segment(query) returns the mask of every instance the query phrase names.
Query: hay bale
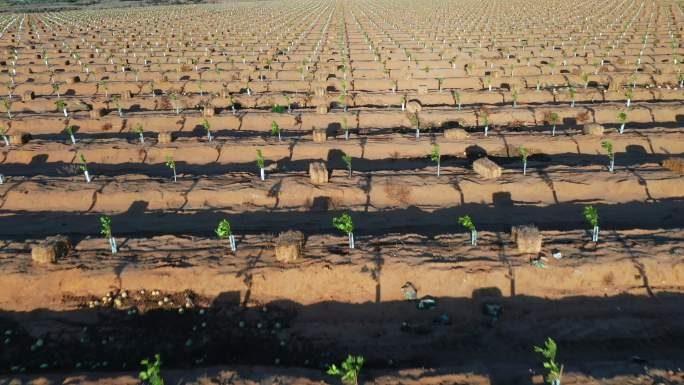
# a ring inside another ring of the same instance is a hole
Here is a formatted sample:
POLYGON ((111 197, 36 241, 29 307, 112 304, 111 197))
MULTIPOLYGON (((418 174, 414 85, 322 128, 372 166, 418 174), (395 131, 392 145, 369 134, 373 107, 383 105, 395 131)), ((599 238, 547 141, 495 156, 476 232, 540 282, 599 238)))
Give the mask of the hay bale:
POLYGON ((319 114, 327 114, 328 112, 328 105, 325 104, 321 104, 316 107, 316 112, 319 114))
POLYGON ((421 84, 417 86, 417 90, 418 94, 423 95, 429 94, 428 93, 428 86, 425 84, 421 84))
POLYGON ((72 246, 68 237, 60 235, 49 237, 37 244, 32 246, 31 255, 34 262, 42 264, 55 263, 60 258, 66 257, 72 251, 72 246))
POLYGON ((105 110, 102 108, 94 107, 89 111, 89 115, 91 119, 99 119, 103 117, 105 113, 105 110))
POLYGON ((16 132, 16 133, 9 135, 9 140, 11 145, 21 145, 26 143, 31 139, 31 135, 26 133, 20 132, 16 132))
POLYGON ((205 106, 203 109, 203 116, 206 117, 213 117, 215 114, 215 108, 212 106, 205 106))
POLYGON ((484 157, 479 159, 478 159, 473 162, 473 170, 478 174, 485 179, 494 179, 499 178, 502 174, 502 168, 488 158, 484 157))
POLYGON ((684 158, 669 158, 665 160, 664 160, 662 164, 664 168, 668 169, 669 170, 680 174, 684 174, 684 158))
POLYGON ((421 111, 422 110, 422 106, 419 101, 415 100, 412 100, 408 102, 406 106, 406 110, 410 113, 417 113, 421 111))
POLYGON ((309 168, 309 172, 312 183, 317 184, 323 184, 328 182, 328 173, 327 168, 324 162, 320 161, 315 161, 310 163, 309 168))
POLYGON ((327 139, 327 134, 326 129, 322 128, 315 128, 317 129, 313 129, 312 136, 313 134, 313 141, 317 143, 322 143, 326 141, 327 139))
POLYGON ((33 91, 27 90, 22 95, 22 101, 27 102, 27 101, 31 101, 33 100, 35 95, 33 91))
POLYGON ((158 143, 161 144, 168 144, 170 143, 174 140, 172 132, 159 132, 158 135, 158 143))
POLYGON ((304 236, 302 232, 290 230, 285 232, 280 233, 275 243, 275 251, 276 259, 281 262, 293 262, 301 258, 304 246, 304 236))
POLYGON ((605 130, 603 126, 597 123, 588 123, 583 126, 583 133, 586 135, 598 136, 602 136, 604 134, 604 130, 605 130))
POLYGON ((511 235, 514 241, 517 245, 517 248, 520 253, 532 253, 536 254, 541 251, 542 243, 542 235, 536 226, 530 225, 523 225, 519 226, 512 226, 511 235))
POLYGON ((470 136, 469 135, 464 129, 456 128, 451 128, 453 129, 448 129, 444 130, 444 137, 447 139, 455 139, 459 140, 466 139, 470 136))

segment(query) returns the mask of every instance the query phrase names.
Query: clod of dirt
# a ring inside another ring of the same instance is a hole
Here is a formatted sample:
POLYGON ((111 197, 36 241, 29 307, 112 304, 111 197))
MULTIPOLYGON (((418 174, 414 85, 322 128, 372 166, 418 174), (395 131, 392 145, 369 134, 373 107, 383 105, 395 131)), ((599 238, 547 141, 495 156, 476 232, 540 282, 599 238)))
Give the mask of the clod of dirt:
POLYGON ((302 232, 290 230, 279 234, 278 238, 276 239, 275 252, 277 260, 283 262, 293 262, 300 258, 301 258, 304 245, 304 236, 302 232))
POLYGON ((605 130, 603 126, 597 123, 588 123, 590 124, 585 124, 583 127, 583 133, 586 135, 598 136, 602 136, 604 134, 604 130, 605 130))
POLYGON ((480 158, 473 162, 473 170, 478 174, 485 179, 496 179, 500 177, 502 173, 502 168, 488 158, 480 158))
POLYGON ((55 263, 60 258, 67 256, 72 251, 72 245, 68 237, 60 235, 47 238, 38 244, 33 246, 31 251, 32 259, 34 262, 42 264, 55 263))
POLYGON ((542 243, 542 235, 536 226, 530 225, 523 225, 519 226, 513 226, 511 232, 512 239, 517 243, 517 248, 520 253, 528 253, 537 254, 541 251, 542 243))

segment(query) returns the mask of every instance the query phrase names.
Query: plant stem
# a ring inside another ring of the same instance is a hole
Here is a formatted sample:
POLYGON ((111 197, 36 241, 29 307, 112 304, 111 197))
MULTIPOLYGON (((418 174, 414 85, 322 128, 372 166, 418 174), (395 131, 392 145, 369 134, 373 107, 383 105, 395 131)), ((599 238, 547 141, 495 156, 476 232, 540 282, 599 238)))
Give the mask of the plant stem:
POLYGON ((260 177, 263 182, 265 179, 265 172, 264 168, 260 168, 260 177))

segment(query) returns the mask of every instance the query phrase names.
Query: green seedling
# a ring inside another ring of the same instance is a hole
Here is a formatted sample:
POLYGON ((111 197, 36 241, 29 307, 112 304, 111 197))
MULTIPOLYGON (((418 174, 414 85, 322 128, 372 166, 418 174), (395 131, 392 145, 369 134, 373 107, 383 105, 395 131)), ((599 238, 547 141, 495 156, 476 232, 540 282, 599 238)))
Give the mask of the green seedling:
POLYGON ((61 84, 58 82, 54 82, 53 84, 52 82, 52 87, 53 93, 57 94, 58 99, 61 97, 60 92, 60 88, 61 84))
POLYGON ((265 180, 265 162, 261 149, 257 149, 256 151, 257 157, 256 161, 257 165, 260 170, 260 177, 262 181, 265 180))
POLYGON ((353 233, 354 227, 352 219, 350 215, 345 213, 340 216, 332 219, 333 226, 344 233, 348 235, 348 241, 350 249, 354 249, 354 237, 353 233))
POLYGON ((55 104, 57 111, 62 111, 65 117, 68 117, 67 105, 65 101, 60 99, 55 102, 55 104))
POLYGON ((477 231, 473 222, 472 221, 471 217, 469 215, 465 215, 458 218, 458 220, 459 224, 460 224, 471 232, 471 245, 475 246, 477 243, 477 231))
POLYGON ((141 144, 144 144, 144 131, 143 127, 141 123, 137 123, 133 130, 134 132, 138 134, 139 138, 141 144))
POLYGON ((543 367, 549 371, 546 377, 547 382, 552 385, 561 385, 561 382, 564 366, 556 362, 557 346, 554 340, 548 337, 543 346, 533 346, 533 351, 536 353, 541 353, 545 360, 543 363, 543 367))
POLYGON ((352 175, 352 158, 351 156, 344 153, 342 156, 342 160, 346 166, 346 167, 348 170, 348 174, 351 179, 352 175))
POLYGON ((415 130, 415 139, 419 141, 420 135, 420 121, 417 113, 414 113, 409 116, 410 123, 411 125, 415 130))
POLYGON ((455 90, 453 91, 452 92, 452 97, 457 105, 457 108, 460 112, 461 108, 461 96, 459 92, 455 90))
POLYGON ((557 113, 553 112, 550 115, 550 121, 552 125, 552 136, 555 136, 556 130, 556 126, 560 121, 559 115, 557 113))
POLYGON ((581 74, 581 78, 584 83, 584 87, 585 89, 588 88, 589 77, 589 73, 584 72, 581 74))
POLYGON ((571 85, 568 89, 568 92, 571 99, 571 108, 574 108, 575 106, 576 93, 576 89, 572 86, 571 85))
POLYGON ((272 121, 271 126, 271 135, 276 136, 277 134, 278 140, 279 141, 281 141, 281 130, 279 126, 276 121, 272 121))
POLYGON ((523 175, 526 175, 528 154, 528 150, 525 148, 521 146, 519 146, 518 149, 518 151, 521 157, 523 164, 523 175))
POLYGON ((155 357, 155 361, 153 362, 148 359, 144 359, 141 361, 141 365, 145 366, 144 370, 139 373, 139 379, 144 382, 148 385, 164 385, 164 381, 160 374, 161 362, 160 355, 156 353, 155 357))
POLYGON ((484 136, 488 136, 489 125, 488 114, 486 111, 482 111, 480 114, 480 119, 481 117, 484 127, 484 136))
POLYGON ((1 135, 6 147, 9 147, 10 145, 9 137, 7 135, 8 128, 3 126, 0 126, 0 135, 1 135))
POLYGON ((3 105, 5 109, 8 116, 8 119, 11 120, 12 118, 11 110, 11 106, 12 104, 10 99, 8 98, 4 98, 3 101, 3 105))
POLYGON ((441 174, 441 160, 440 147, 438 144, 434 144, 433 147, 430 157, 431 161, 435 162, 437 166, 437 176, 439 177, 441 174))
POLYGON ((76 143, 76 140, 74 134, 75 126, 71 125, 67 125, 64 131, 66 132, 70 139, 73 145, 77 144, 76 143))
POLYGON ((346 101, 346 95, 342 94, 343 95, 339 95, 338 100, 339 104, 343 107, 343 111, 346 112, 347 112, 348 109, 346 101))
POLYGON ((628 118, 626 112, 619 112, 617 116, 617 120, 619 121, 621 125, 619 131, 620 134, 623 134, 626 123, 628 118))
POLYGON ((599 232, 599 218, 597 210, 593 206, 589 205, 590 206, 585 206, 583 211, 583 215, 585 219, 592 227, 592 242, 598 242, 599 232))
POLYGON ((83 154, 80 154, 79 159, 80 159, 80 163, 79 168, 83 173, 87 183, 91 183, 91 179, 88 168, 86 160, 83 154))
POLYGON ((519 95, 518 91, 517 89, 513 89, 511 92, 511 96, 513 103, 513 108, 515 108, 517 107, 517 103, 519 95))
POLYGON ((612 143, 608 141, 602 141, 601 143, 602 149, 603 147, 606 151, 609 159, 609 171, 612 172, 614 171, 614 160, 615 156, 612 143))
POLYGON ((402 112, 405 111, 407 99, 406 96, 401 96, 400 100, 401 104, 401 110, 402 112))
POLYGON ((211 132, 211 127, 207 119, 203 119, 201 123, 202 127, 203 127, 207 134, 207 139, 210 143, 213 139, 213 136, 211 132))
POLYGON ((173 173, 173 176, 174 182, 178 182, 177 181, 176 164, 174 160, 171 156, 167 155, 165 159, 165 165, 171 169, 173 173))
POLYGON ((345 134, 345 140, 348 140, 349 138, 349 128, 348 124, 347 119, 346 117, 342 117, 341 124, 343 130, 345 134))
POLYGON ((107 216, 100 216, 101 230, 101 234, 106 238, 107 238, 111 248, 111 251, 114 255, 118 250, 116 240, 113 236, 112 233, 111 218, 107 216))
POLYGON ((271 112, 278 113, 283 113, 285 112, 285 108, 284 107, 277 104, 272 107, 271 112))
POLYGON ((227 219, 222 219, 219 223, 217 228, 216 228, 215 232, 219 239, 224 239, 228 238, 230 243, 231 251, 236 252, 236 244, 234 235, 232 233, 230 224, 227 219))
POLYGON ((340 377, 343 383, 350 385, 358 385, 358 378, 361 370, 364 364, 364 357, 360 356, 355 356, 349 355, 346 360, 342 362, 341 367, 338 367, 334 364, 329 367, 326 372, 328 375, 340 377))
POLYGON ((115 95, 112 97, 112 101, 114 105, 117 110, 119 117, 123 117, 122 106, 120 100, 121 102, 121 98, 119 95, 115 95))
POLYGON ((625 91, 626 103, 626 107, 629 108, 631 104, 631 100, 633 96, 633 89, 632 87, 628 87, 625 91))

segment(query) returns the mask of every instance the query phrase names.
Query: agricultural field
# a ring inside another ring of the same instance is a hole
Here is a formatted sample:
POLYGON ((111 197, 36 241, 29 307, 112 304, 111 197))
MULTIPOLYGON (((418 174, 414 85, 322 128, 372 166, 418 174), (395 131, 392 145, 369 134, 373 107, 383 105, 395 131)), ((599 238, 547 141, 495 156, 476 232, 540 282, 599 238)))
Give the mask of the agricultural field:
POLYGON ((219 1, 209 4, 81 7, 65 12, 3 8, 0 21, 0 385, 91 384, 352 384, 575 385, 684 384, 684 2, 673 0, 286 0, 278 1, 219 1))

